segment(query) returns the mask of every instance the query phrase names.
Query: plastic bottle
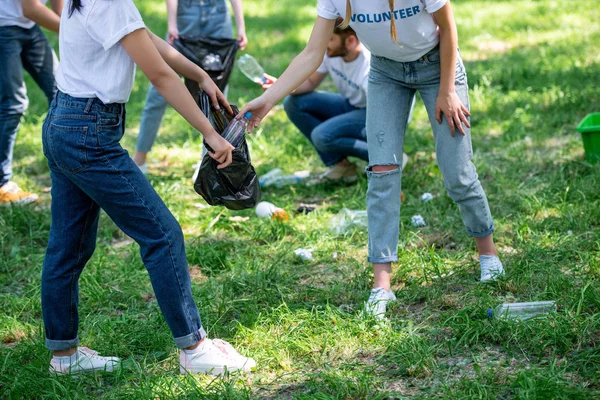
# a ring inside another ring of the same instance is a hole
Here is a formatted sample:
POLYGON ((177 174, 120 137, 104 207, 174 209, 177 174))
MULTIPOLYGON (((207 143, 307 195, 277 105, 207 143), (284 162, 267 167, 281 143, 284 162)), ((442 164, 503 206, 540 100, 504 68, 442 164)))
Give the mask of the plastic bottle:
POLYGON ((267 186, 268 186, 271 180, 278 176, 282 175, 283 173, 282 169, 276 168, 263 175, 262 174, 259 178, 259 183, 261 187, 266 185, 267 186))
POLYGON ((274 186, 279 188, 295 184, 301 181, 303 179, 293 174, 291 175, 280 175, 270 180, 263 185, 265 187, 270 186, 274 186))
POLYGON ((236 119, 232 119, 223 132, 222 137, 235 147, 240 143, 246 131, 246 126, 248 122, 252 116, 252 112, 246 112, 242 118, 238 120, 236 119))
POLYGON ((505 303, 500 305, 493 309, 488 309, 487 311, 489 318, 504 319, 508 319, 525 320, 542 314, 546 314, 551 312, 555 312, 557 308, 554 301, 539 301, 535 302, 505 303))
POLYGON ((249 54, 245 54, 239 58, 237 64, 242 73, 255 83, 263 84, 267 82, 266 78, 264 76, 265 71, 261 66, 256 60, 256 59, 249 54))

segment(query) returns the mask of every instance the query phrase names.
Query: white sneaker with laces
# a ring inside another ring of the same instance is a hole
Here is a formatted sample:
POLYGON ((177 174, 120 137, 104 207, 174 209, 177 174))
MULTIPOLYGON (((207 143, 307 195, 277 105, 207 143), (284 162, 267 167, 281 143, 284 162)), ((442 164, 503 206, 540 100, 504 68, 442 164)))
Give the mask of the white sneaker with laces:
POLYGON ((54 356, 50 363, 50 372, 53 372, 57 374, 74 374, 90 372, 110 372, 119 367, 121 360, 116 357, 105 357, 99 356, 97 351, 92 350, 85 347, 79 347, 77 351, 74 355, 60 357, 54 356))
POLYGON ((248 372, 256 367, 256 362, 251 358, 243 356, 232 347, 228 342, 218 339, 211 340, 206 338, 196 349, 190 350, 181 350, 180 355, 180 370, 181 374, 192 373, 206 373, 212 375, 220 375, 226 372, 239 371, 248 372))
POLYGON ((481 273, 480 282, 488 282, 493 281, 504 275, 504 271, 502 263, 498 257, 494 255, 480 255, 480 263, 481 273))
POLYGON ((387 291, 380 287, 372 289, 368 300, 366 303, 365 308, 366 312, 378 318, 384 318, 388 301, 396 301, 396 297, 392 290, 387 291))

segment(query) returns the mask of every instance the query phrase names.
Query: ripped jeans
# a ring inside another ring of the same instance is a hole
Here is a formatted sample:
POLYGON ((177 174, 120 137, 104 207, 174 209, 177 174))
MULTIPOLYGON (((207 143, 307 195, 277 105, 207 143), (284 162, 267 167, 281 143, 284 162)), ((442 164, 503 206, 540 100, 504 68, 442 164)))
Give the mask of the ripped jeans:
MULTIPOLYGON (((397 262, 402 170, 398 168, 378 174, 372 171, 372 166, 401 166, 405 132, 414 93, 418 90, 425 105, 434 135, 437 159, 448 194, 458 205, 467 233, 474 237, 484 237, 493 233, 493 223, 486 196, 481 186, 475 167, 471 161, 472 153, 470 129, 465 127, 466 136, 462 136, 458 131, 452 136, 445 117, 440 125, 435 118, 436 102, 440 84, 440 59, 439 46, 414 62, 399 62, 372 55, 369 79, 369 94, 367 98, 367 139, 370 164, 367 169, 368 183, 367 199, 369 247, 369 261, 373 263, 397 262)), ((455 90, 464 105, 469 107, 467 78, 463 63, 458 53, 455 78, 455 90)))

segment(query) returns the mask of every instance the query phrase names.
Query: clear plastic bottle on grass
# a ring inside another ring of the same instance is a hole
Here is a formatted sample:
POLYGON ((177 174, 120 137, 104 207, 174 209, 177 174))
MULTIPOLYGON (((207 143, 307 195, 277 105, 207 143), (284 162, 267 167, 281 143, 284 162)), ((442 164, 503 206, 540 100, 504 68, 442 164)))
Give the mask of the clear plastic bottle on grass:
POLYGON ((490 318, 501 319, 505 319, 524 320, 532 318, 536 316, 556 312, 557 309, 555 301, 538 301, 534 302, 508 303, 501 304, 492 310, 491 308, 487 310, 488 315, 490 318))

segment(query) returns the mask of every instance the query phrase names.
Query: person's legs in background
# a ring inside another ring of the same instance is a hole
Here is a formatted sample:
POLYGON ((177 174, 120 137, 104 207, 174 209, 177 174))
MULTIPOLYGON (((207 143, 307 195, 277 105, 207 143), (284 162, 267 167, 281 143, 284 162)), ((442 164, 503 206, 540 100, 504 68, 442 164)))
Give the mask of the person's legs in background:
POLYGON ((366 109, 356 109, 333 117, 320 124, 312 130, 311 140, 319 154, 326 154, 330 156, 324 161, 328 169, 325 173, 321 175, 321 179, 325 181, 335 181, 354 182, 357 178, 357 172, 356 165, 350 162, 347 157, 352 156, 368 162, 368 155, 365 126, 366 116, 366 109))
POLYGON ((17 184, 11 181, 12 173, 13 150, 21 118, 28 105, 28 101, 23 76, 24 67, 44 92, 50 103, 56 91, 54 75, 57 66, 56 57, 40 28, 37 25, 30 29, 26 29, 16 26, 0 27, 0 84, 0 204, 26 204, 37 200, 38 195, 26 192, 19 188, 17 184))

